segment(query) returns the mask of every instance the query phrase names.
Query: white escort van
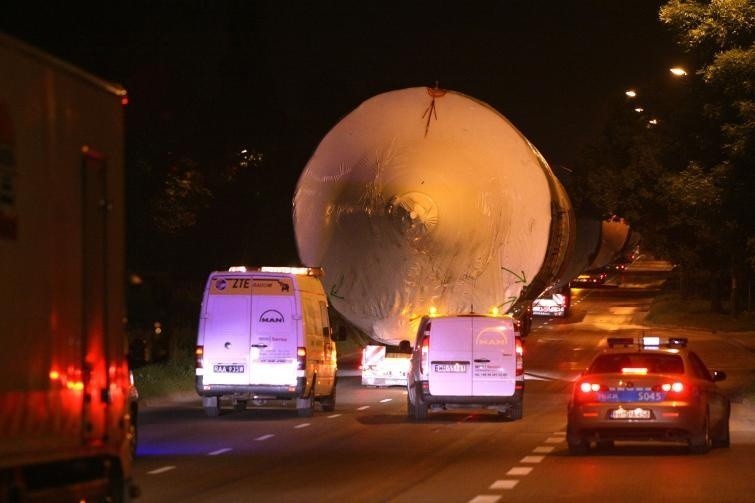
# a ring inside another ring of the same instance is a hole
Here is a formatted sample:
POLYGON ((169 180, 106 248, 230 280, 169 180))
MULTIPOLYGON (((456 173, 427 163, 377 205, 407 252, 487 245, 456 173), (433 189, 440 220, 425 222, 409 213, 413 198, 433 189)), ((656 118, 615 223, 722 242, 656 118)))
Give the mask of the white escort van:
POLYGON ((259 406, 270 400, 295 400, 298 413, 304 418, 312 415, 315 401, 319 402, 324 411, 334 411, 336 395, 336 347, 329 322, 327 300, 320 278, 323 271, 319 268, 264 267, 251 269, 235 268, 211 273, 206 284, 200 313, 196 352, 196 391, 202 397, 205 413, 209 416, 220 415, 221 397, 231 398, 235 410, 245 410, 248 400, 259 406))
POLYGON ((473 408, 493 408, 508 419, 522 419, 524 382, 522 341, 515 331, 514 322, 510 316, 469 315, 426 317, 421 321, 411 359, 407 382, 407 412, 410 419, 427 419, 429 409, 458 407, 473 408))

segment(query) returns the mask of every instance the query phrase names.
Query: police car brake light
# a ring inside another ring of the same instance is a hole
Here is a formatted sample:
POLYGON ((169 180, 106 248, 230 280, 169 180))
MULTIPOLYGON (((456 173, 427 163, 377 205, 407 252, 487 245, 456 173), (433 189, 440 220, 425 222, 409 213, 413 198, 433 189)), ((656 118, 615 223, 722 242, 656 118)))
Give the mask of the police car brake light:
POLYGON ((622 374, 639 375, 645 375, 648 373, 648 369, 646 368, 629 367, 625 367, 621 369, 622 373, 622 374))

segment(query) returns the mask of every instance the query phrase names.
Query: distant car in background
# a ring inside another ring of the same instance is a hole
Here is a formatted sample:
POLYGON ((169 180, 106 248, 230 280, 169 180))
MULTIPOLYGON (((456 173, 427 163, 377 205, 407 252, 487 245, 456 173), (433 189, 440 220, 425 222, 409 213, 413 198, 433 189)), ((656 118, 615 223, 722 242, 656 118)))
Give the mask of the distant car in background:
POLYGON ((608 277, 610 270, 605 267, 601 268, 585 271, 571 281, 571 286, 578 287, 584 287, 599 286, 603 285, 608 277))

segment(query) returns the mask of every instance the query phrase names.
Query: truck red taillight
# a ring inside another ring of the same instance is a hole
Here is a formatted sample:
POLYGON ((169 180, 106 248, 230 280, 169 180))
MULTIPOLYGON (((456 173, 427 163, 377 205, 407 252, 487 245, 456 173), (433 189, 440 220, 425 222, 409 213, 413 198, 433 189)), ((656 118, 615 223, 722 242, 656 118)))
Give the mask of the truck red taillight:
POLYGON ((305 370, 306 368, 306 347, 298 347, 297 350, 297 370, 305 370))
POLYGON ((524 374, 523 365, 523 345, 520 337, 517 337, 516 340, 515 353, 516 351, 516 376, 521 376, 524 374))
POLYGON ((195 364, 196 368, 203 368, 203 357, 204 353, 203 350, 203 346, 196 346, 195 353, 195 364))

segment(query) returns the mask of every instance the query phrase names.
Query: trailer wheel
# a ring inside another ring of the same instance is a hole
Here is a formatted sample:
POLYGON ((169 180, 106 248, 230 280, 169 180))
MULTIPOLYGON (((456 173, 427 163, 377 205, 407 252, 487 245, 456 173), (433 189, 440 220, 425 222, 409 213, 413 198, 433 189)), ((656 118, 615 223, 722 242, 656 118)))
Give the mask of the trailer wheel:
POLYGON ((410 419, 415 419, 416 417, 416 409, 412 402, 410 397, 410 393, 407 392, 407 417, 410 419))
POLYGON ((210 397, 203 397, 202 401, 205 414, 208 417, 216 417, 220 415, 220 397, 216 396, 212 396, 210 397))

